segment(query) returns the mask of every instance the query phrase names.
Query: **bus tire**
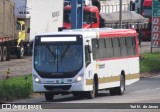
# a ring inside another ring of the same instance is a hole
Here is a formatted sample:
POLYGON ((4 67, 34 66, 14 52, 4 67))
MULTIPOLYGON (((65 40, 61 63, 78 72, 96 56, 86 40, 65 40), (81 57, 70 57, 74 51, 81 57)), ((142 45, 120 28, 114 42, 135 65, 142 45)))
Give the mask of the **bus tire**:
POLYGON ((7 48, 8 47, 4 46, 2 48, 2 56, 1 61, 6 61, 7 57, 7 48))
POLYGON ((18 59, 22 59, 24 56, 24 49, 23 44, 21 47, 20 45, 20 50, 17 51, 17 57, 18 59))
POLYGON ((53 101, 54 95, 54 94, 50 92, 47 92, 46 91, 45 96, 46 101, 53 101))
POLYGON ((95 96, 98 96, 98 78, 97 73, 94 77, 95 83, 95 96))
POLYGON ((85 94, 88 96, 85 96, 89 99, 94 99, 95 98, 96 90, 95 80, 93 80, 93 90, 91 91, 89 91, 85 94))
POLYGON ((120 75, 120 86, 116 88, 117 95, 123 95, 125 90, 125 79, 124 75, 120 75))

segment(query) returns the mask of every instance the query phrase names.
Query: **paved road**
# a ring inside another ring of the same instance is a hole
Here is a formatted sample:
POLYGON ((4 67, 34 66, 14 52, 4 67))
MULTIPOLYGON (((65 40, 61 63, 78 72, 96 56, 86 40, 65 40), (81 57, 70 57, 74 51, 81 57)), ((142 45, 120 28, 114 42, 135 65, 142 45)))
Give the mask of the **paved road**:
POLYGON ((89 100, 90 99, 74 97, 72 95, 68 95, 60 96, 62 95, 55 96, 55 100, 52 102, 46 102, 44 96, 40 96, 35 98, 24 100, 17 101, 14 103, 53 103, 58 102, 73 103, 160 103, 160 76, 153 76, 155 77, 145 78, 141 78, 140 81, 137 82, 131 85, 127 86, 126 85, 126 90, 124 95, 120 96, 110 96, 108 91, 100 91, 100 92, 97 98, 89 100))
MULTIPOLYGON (((60 108, 64 108, 60 106, 62 105, 56 103, 64 103, 67 105, 63 105, 67 108, 77 108, 77 110, 73 110, 79 112, 80 112, 79 108, 90 108, 82 111, 85 111, 87 112, 90 111, 96 112, 97 111, 105 112, 109 110, 104 109, 98 110, 88 110, 91 109, 96 108, 100 108, 100 107, 104 108, 109 105, 105 104, 106 103, 151 103, 159 103, 157 106, 160 108, 160 76, 154 76, 156 77, 145 78, 141 78, 138 82, 126 87, 126 90, 124 95, 122 96, 110 96, 108 92, 109 91, 101 91, 98 97, 94 99, 88 100, 90 99, 74 97, 72 95, 68 95, 62 96, 61 95, 55 96, 55 100, 52 102, 46 102, 44 96, 39 96, 31 99, 21 100, 13 102, 14 103, 25 103, 23 104, 30 103, 44 103, 43 108, 52 108, 55 106, 59 107, 60 108), (89 103, 87 104, 82 104, 84 103, 89 103)), ((108 111, 111 112, 153 112, 160 112, 160 109, 157 110, 156 109, 148 110, 140 110, 134 109, 130 110, 124 109, 126 110, 122 110, 116 109, 118 110, 110 110, 108 111)), ((65 109, 63 110, 56 110, 59 111, 66 112, 70 111, 74 111, 72 110, 65 109)), ((40 112, 51 112, 51 110, 43 110, 40 112)), ((26 110, 23 112, 33 112, 30 110, 26 110)), ((20 112, 20 110, 13 110, 16 112, 20 112)), ((38 110, 35 112, 39 112, 38 110)))

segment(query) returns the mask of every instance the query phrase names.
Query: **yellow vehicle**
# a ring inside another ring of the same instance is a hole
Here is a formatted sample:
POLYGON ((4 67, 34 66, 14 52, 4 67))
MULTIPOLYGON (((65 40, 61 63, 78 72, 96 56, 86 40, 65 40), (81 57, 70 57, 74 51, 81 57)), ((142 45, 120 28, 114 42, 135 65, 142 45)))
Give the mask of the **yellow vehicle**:
POLYGON ((29 47, 27 42, 26 41, 26 32, 27 34, 25 22, 24 20, 17 20, 17 30, 18 34, 17 37, 18 37, 16 42, 14 47, 13 45, 11 49, 11 54, 15 54, 18 56, 16 57, 20 59, 23 58, 25 51, 28 51, 26 49, 29 47))
POLYGON ((0 61, 9 61, 10 59, 10 55, 12 54, 17 55, 17 58, 23 58, 24 54, 24 52, 26 53, 30 53, 31 51, 29 39, 29 31, 30 23, 29 19, 25 18, 18 18, 15 14, 15 5, 12 1, 8 0, 0 0, 0 61))
POLYGON ((22 58, 24 55, 24 47, 23 43, 25 40, 26 35, 25 37, 26 33, 25 26, 25 22, 21 20, 19 20, 18 22, 17 20, 17 25, 18 35, 17 48, 18 48, 17 51, 17 58, 22 58))

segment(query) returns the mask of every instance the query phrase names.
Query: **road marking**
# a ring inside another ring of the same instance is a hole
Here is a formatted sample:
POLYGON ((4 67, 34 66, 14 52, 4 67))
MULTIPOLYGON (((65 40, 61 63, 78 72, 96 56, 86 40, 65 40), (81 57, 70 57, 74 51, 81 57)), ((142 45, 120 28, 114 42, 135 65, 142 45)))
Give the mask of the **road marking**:
POLYGON ((146 88, 146 89, 137 90, 131 93, 138 93, 150 91, 156 90, 160 90, 160 88, 153 88, 155 89, 150 88, 146 88))
POLYGON ((160 75, 158 75, 149 77, 147 78, 160 78, 160 75))

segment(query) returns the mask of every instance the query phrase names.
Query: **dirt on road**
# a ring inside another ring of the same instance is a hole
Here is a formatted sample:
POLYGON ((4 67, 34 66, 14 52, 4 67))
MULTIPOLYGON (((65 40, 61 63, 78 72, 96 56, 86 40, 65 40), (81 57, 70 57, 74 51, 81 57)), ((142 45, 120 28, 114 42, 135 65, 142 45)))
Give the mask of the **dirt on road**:
POLYGON ((8 73, 10 77, 12 77, 20 75, 26 75, 31 74, 32 64, 32 57, 30 56, 26 56, 22 59, 11 59, 10 61, 0 62, 0 79, 5 79, 5 78, 7 74, 8 73))

